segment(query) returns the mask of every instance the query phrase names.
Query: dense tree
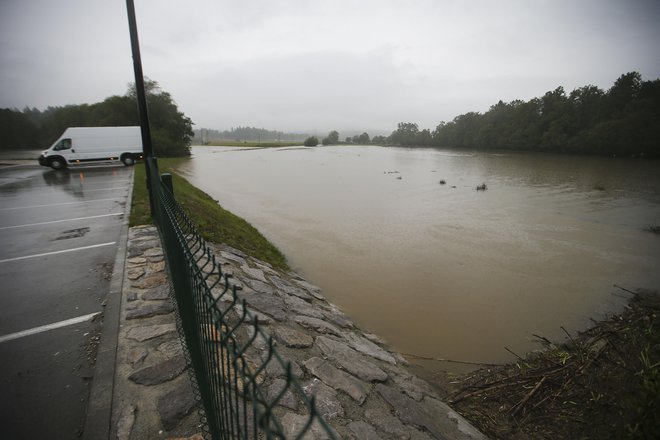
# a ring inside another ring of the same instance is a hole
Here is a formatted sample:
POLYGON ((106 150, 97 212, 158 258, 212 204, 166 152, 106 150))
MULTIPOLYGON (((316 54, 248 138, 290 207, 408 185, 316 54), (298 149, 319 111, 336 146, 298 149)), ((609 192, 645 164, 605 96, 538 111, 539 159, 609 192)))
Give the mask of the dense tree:
MULTIPOLYGON (((194 135, 192 128, 192 121, 180 111, 170 94, 162 90, 156 81, 145 79, 145 89, 154 151, 157 156, 190 156, 190 143, 194 135)), ((135 86, 130 85, 127 95, 131 100, 136 101, 135 86)))
POLYGON ((417 137, 419 130, 418 124, 409 122, 402 122, 398 124, 397 130, 392 133, 390 137, 393 143, 402 145, 407 146, 416 145, 417 137))
POLYGON ((271 130, 263 128, 237 126, 239 127, 233 127, 229 130, 223 130, 223 131, 205 128, 195 129, 194 142, 201 144, 213 141, 218 142, 226 141, 239 142, 270 142, 303 141, 310 135, 305 133, 294 133, 271 130))
POLYGON ((317 146, 319 143, 319 141, 317 137, 315 136, 310 136, 312 137, 308 137, 304 142, 304 146, 317 146))
POLYGON ((334 145, 338 143, 339 141, 339 133, 334 130, 330 132, 326 138, 323 138, 322 143, 324 145, 334 145))
MULTIPOLYGON (((36 109, 26 109, 22 112, 6 109, 0 110, 0 125, 3 129, 1 148, 47 148, 67 127, 82 126, 116 126, 139 125, 139 120, 134 86, 130 85, 125 96, 112 96, 99 103, 91 104, 70 105, 62 107, 49 107, 43 112, 36 109)), ((157 82, 147 79, 145 84, 154 152, 159 156, 184 156, 190 154, 189 146, 193 136, 192 121, 181 112, 169 93, 162 90, 157 82)))
POLYGON ((358 136, 358 143, 363 145, 371 143, 370 142, 370 136, 365 132, 364 132, 358 136))
POLYGON ((0 148, 4 149, 15 148, 28 148, 38 146, 37 132, 35 124, 34 124, 27 113, 16 110, 8 109, 0 109, 0 130, 2 134, 0 137, 0 148))
MULTIPOLYGON (((484 113, 471 112, 455 117, 451 122, 441 122, 431 134, 430 144, 436 146, 466 148, 527 150, 592 154, 660 156, 660 80, 644 81, 638 72, 630 72, 619 77, 607 92, 591 85, 575 89, 568 96, 561 86, 539 97, 526 101, 517 100, 507 103, 500 101, 484 113)), ((400 123, 389 139, 392 143, 405 146, 429 146, 428 130, 420 130, 415 123, 400 123)))

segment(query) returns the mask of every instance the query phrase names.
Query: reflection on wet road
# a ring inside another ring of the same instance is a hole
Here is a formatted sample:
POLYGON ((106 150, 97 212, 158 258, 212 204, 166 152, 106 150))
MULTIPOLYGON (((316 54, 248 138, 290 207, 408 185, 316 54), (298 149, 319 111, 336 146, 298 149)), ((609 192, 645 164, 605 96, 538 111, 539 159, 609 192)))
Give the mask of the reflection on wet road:
POLYGON ((125 167, 74 168, 56 171, 37 166, 13 165, 0 167, 0 274, 2 281, 2 292, 0 296, 0 375, 3 379, 2 388, 0 438, 40 438, 55 435, 62 438, 77 438, 83 427, 93 369, 93 361, 104 303, 107 297, 121 227, 125 217, 127 200, 133 169, 125 167))

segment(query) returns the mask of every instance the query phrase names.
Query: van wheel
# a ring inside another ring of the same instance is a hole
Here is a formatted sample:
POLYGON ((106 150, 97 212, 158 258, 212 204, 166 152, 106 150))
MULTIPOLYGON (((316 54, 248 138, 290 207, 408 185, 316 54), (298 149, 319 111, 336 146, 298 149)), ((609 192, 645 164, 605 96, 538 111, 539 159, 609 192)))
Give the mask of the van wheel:
POLYGON ((57 158, 52 158, 49 163, 50 167, 56 170, 65 168, 66 166, 66 162, 61 158, 55 157, 57 158))
POLYGON ((124 155, 121 159, 125 166, 130 166, 134 165, 135 161, 131 155, 124 155))

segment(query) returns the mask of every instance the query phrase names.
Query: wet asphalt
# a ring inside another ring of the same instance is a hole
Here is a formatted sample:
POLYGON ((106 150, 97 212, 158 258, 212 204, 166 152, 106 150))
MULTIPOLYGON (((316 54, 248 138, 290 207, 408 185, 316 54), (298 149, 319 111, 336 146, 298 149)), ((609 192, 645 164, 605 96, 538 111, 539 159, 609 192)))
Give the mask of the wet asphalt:
POLYGON ((78 438, 83 430, 103 311, 107 298, 130 186, 132 167, 116 166, 76 167, 55 171, 35 164, 0 166, 0 439, 78 438))

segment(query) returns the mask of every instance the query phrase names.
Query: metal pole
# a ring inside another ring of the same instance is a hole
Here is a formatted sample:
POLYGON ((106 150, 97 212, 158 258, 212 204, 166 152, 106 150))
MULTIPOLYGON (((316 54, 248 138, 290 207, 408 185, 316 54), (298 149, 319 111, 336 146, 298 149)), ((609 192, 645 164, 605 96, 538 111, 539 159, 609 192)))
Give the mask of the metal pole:
POLYGON ((136 95, 137 99, 140 121, 144 160, 146 172, 146 183, 149 196, 151 214, 153 218, 155 212, 154 201, 154 197, 151 186, 150 159, 153 158, 153 154, 147 106, 142 67, 138 36, 134 4, 133 0, 126 0, 128 18, 134 69, 136 95))

